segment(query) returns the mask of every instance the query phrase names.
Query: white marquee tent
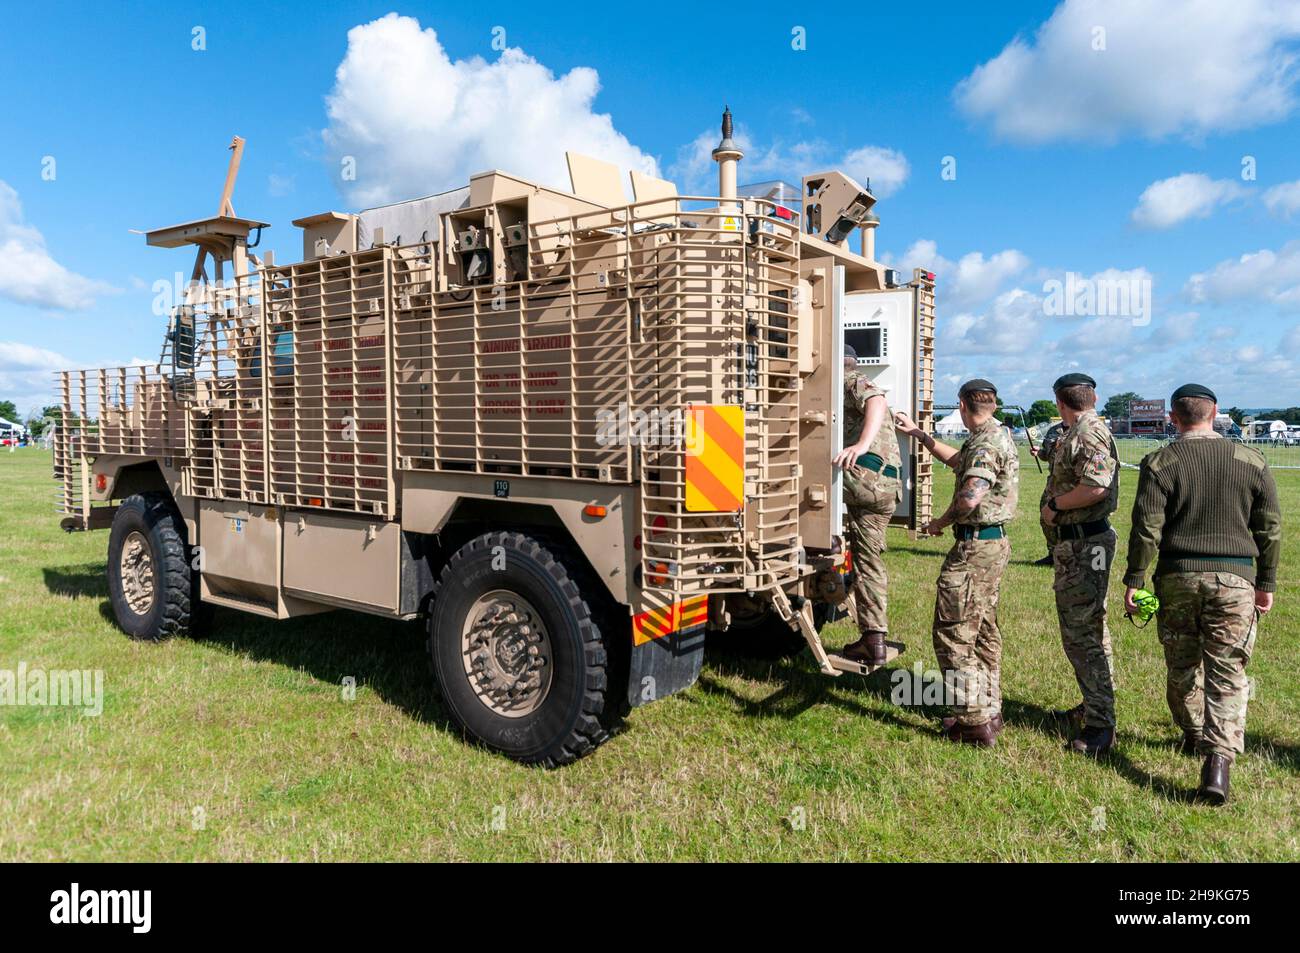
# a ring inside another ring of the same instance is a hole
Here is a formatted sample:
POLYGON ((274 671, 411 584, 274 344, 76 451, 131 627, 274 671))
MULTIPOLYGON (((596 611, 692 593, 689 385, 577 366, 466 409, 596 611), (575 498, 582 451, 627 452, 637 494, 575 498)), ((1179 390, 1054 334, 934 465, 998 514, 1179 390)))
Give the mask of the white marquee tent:
POLYGON ((954 410, 950 413, 936 422, 934 432, 940 436, 962 436, 968 433, 958 410, 954 410))

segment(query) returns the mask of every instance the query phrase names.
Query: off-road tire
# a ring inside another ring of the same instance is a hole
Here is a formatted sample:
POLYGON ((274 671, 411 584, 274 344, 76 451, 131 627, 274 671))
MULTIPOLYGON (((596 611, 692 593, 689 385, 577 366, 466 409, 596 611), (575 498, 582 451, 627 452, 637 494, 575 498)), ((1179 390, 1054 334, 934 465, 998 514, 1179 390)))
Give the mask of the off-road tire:
POLYGON ((611 624, 612 612, 598 580, 590 579, 580 560, 560 543, 517 532, 486 532, 464 544, 445 564, 435 587, 428 619, 428 648, 435 681, 448 716, 470 739, 521 762, 553 767, 572 762, 602 744, 619 725, 625 686, 611 686, 609 679, 611 664, 607 642, 617 631, 611 624), (462 638, 467 619, 479 599, 500 589, 516 593, 535 607, 550 640, 550 684, 536 710, 513 717, 495 711, 481 700, 465 669, 462 638))
POLYGON ((197 620, 196 575, 191 573, 185 525, 168 496, 158 493, 132 495, 121 502, 114 516, 109 539, 107 573, 110 602, 119 626, 134 640, 157 641, 190 634, 197 620), (152 601, 143 614, 132 608, 127 598, 122 577, 122 553, 126 540, 134 533, 139 533, 147 547, 152 566, 152 601))

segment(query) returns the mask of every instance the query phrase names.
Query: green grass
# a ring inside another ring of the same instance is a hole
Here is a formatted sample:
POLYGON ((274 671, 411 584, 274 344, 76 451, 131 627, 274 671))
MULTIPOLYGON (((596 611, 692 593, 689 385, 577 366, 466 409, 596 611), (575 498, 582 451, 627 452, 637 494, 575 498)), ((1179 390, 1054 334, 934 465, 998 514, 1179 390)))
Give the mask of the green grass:
MULTIPOLYGON (((1056 629, 1048 570, 1026 565, 1045 551, 1034 512, 1043 479, 1028 460, 1002 607, 1006 731, 992 752, 955 747, 935 736, 933 713, 890 705, 888 673, 830 680, 815 673, 808 656, 775 664, 712 660, 695 688, 632 713, 627 729, 590 757, 553 773, 526 768, 465 744, 447 724, 430 687, 419 627, 345 613, 274 623, 219 610, 213 637, 154 645, 130 642, 111 622, 103 573, 107 533, 64 535, 57 527, 47 453, 26 449, 0 458, 0 668, 103 669, 107 699, 101 718, 57 708, 0 707, 0 860, 492 859, 1295 860, 1300 853, 1300 600, 1297 534, 1288 534, 1277 608, 1264 624, 1250 672, 1258 685, 1249 718, 1248 751, 1234 772, 1234 800, 1223 810, 1191 804, 1198 764, 1177 754, 1163 695, 1163 666, 1154 631, 1130 627, 1119 608, 1118 568, 1110 602, 1118 684, 1119 749, 1110 763, 1095 764, 1066 754, 1043 715, 1078 698, 1056 629), (356 701, 341 701, 340 683, 349 674, 357 679, 356 701)), ((910 648, 899 664, 934 666, 929 630, 935 576, 949 540, 909 541, 901 532, 890 539, 892 635, 910 648)), ((1277 472, 1288 519, 1300 512, 1300 472, 1277 472)), ((1118 522, 1124 540, 1134 475, 1126 470, 1118 522)), ((842 622, 828 632, 834 646, 851 637, 842 622)))

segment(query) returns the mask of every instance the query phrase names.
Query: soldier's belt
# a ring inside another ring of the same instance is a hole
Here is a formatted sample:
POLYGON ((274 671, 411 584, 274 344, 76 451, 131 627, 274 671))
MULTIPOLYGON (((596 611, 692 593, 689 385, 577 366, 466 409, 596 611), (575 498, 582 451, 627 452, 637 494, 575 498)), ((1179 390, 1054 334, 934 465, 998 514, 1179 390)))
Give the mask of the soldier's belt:
POLYGON ((872 452, 867 452, 857 458, 857 465, 866 469, 877 472, 886 477, 895 479, 899 478, 899 470, 891 465, 886 465, 880 456, 872 452))
POLYGON ((1000 539, 1006 536, 1004 525, 1000 524, 981 526, 959 525, 954 525, 954 536, 960 541, 1000 539))
POLYGON ((1104 519, 1076 524, 1056 525, 1058 537, 1063 540, 1081 540, 1108 532, 1111 528, 1108 519, 1104 519))

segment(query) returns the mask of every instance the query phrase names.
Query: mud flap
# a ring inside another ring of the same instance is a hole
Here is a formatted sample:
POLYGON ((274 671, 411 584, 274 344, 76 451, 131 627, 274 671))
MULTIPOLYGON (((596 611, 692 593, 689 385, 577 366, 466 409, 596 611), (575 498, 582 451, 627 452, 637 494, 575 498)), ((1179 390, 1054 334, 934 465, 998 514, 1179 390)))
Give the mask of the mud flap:
POLYGON ((700 673, 704 656, 705 626, 698 626, 686 632, 674 632, 632 647, 627 694, 629 706, 633 708, 650 703, 687 688, 694 684, 700 673))

